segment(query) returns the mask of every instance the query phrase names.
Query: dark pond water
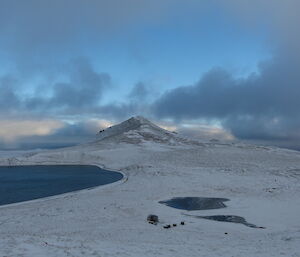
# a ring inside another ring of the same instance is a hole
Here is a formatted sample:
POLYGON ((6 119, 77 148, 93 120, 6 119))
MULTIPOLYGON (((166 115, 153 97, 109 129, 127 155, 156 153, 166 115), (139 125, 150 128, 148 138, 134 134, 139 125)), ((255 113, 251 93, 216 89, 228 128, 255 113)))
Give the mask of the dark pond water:
POLYGON ((226 207, 227 206, 223 203, 230 200, 229 199, 223 198, 217 198, 197 197, 177 197, 169 200, 164 201, 160 201, 159 203, 167 205, 167 206, 175 208, 189 211, 198 210, 202 210, 217 209, 226 207))
MULTIPOLYGON (((230 200, 229 199, 223 198, 217 198, 197 197, 178 197, 168 200, 158 202, 174 208, 188 211, 203 210, 218 209, 228 207, 223 203, 230 200)), ((247 222, 243 217, 232 215, 221 215, 203 216, 184 214, 184 215, 193 217, 198 218, 224 222, 238 223, 253 228, 265 228, 263 227, 259 227, 253 224, 247 222)))
POLYGON ((117 172, 107 171, 95 166, 85 165, 47 165, 43 166, 24 166, 0 167, 0 205, 8 204, 41 198, 65 193, 78 190, 90 188, 115 182, 123 178, 122 174, 117 172))
POLYGON ((205 219, 217 221, 223 222, 227 222, 243 224, 244 225, 253 228, 263 228, 265 227, 260 227, 253 224, 249 223, 245 220, 245 218, 239 216, 231 215, 219 215, 205 216, 187 215, 188 216, 192 216, 192 217, 205 219))

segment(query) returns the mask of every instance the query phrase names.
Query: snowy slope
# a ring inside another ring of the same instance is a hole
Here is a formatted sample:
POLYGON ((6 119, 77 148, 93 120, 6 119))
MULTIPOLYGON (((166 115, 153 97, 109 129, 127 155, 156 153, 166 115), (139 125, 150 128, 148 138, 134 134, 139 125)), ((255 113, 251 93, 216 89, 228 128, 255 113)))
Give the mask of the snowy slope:
POLYGON ((215 256, 254 257, 285 256, 300 257, 300 247, 300 156, 299 152, 276 148, 242 144, 243 143, 228 144, 220 142, 199 142, 186 139, 158 127, 142 117, 135 117, 98 134, 97 141, 79 146, 49 151, 27 153, 19 156, 0 159, 0 165, 49 164, 92 164, 125 173, 124 181, 102 187, 39 200, 0 207, 0 256, 135 256, 139 257, 158 256, 215 256), (171 208, 157 202, 180 196, 224 197, 230 199, 225 209, 187 212, 171 208), (266 229, 256 229, 236 224, 197 219, 183 214, 185 213, 199 215, 237 215, 243 217, 250 223, 266 227, 266 229), (157 226, 148 224, 146 220, 148 214, 157 214, 161 222, 157 226), (183 220, 187 223, 183 226, 178 226, 171 229, 163 229, 164 224, 177 223, 183 220))

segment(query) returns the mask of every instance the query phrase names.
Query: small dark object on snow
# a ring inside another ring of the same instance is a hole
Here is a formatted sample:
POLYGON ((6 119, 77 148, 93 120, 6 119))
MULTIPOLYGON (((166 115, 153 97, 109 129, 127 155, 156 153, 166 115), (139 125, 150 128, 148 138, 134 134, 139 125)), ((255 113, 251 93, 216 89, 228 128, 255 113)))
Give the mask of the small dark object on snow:
POLYGON ((185 222, 183 221, 182 220, 180 224, 182 225, 185 225, 185 222))
POLYGON ((171 227, 171 225, 165 225, 163 228, 167 229, 171 227))
POLYGON ((174 223, 173 226, 174 227, 176 227, 178 225, 174 223))
POLYGON ((227 235, 228 233, 227 232, 223 233, 227 235))
POLYGON ((149 223, 154 224, 158 223, 159 221, 158 216, 156 215, 150 214, 152 215, 148 215, 147 220, 149 223))

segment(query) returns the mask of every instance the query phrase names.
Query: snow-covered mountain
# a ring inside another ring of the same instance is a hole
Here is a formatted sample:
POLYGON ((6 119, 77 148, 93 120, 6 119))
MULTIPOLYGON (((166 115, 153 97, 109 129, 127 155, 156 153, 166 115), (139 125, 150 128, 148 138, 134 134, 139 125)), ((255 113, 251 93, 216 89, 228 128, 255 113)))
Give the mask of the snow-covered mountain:
POLYGON ((123 142, 127 143, 136 144, 149 141, 151 142, 164 143, 174 145, 178 143, 183 143, 187 141, 187 140, 180 137, 175 133, 164 129, 156 125, 145 118, 141 116, 135 116, 121 123, 108 128, 103 130, 100 130, 97 135, 97 142, 104 140, 117 143, 123 142))

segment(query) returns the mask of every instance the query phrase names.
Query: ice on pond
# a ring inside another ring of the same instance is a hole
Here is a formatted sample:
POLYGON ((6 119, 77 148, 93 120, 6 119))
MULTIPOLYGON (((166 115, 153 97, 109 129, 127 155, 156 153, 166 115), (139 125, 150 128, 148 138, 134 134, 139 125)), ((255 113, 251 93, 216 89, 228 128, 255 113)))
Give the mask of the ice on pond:
MULTIPOLYGON (((163 201, 158 202, 167 206, 188 211, 205 210, 225 208, 227 206, 223 203, 230 200, 226 198, 218 198, 198 197, 177 197, 169 200, 163 201)), ((217 221, 224 222, 238 223, 253 228, 265 228, 263 227, 259 227, 253 224, 247 222, 243 217, 232 215, 213 215, 209 216, 193 215, 185 214, 186 216, 217 221)))
POLYGON ((265 227, 260 227, 253 224, 249 223, 245 220, 245 218, 239 216, 231 215, 219 215, 205 216, 187 215, 192 217, 205 219, 217 221, 223 222, 227 222, 243 224, 244 225, 253 228, 263 228, 265 227))
POLYGON ((223 203, 230 200, 229 199, 223 198, 218 198, 198 197, 177 197, 169 200, 164 201, 160 201, 159 203, 167 205, 167 206, 175 208, 189 211, 198 210, 204 210, 215 209, 224 208, 227 206, 223 203))

